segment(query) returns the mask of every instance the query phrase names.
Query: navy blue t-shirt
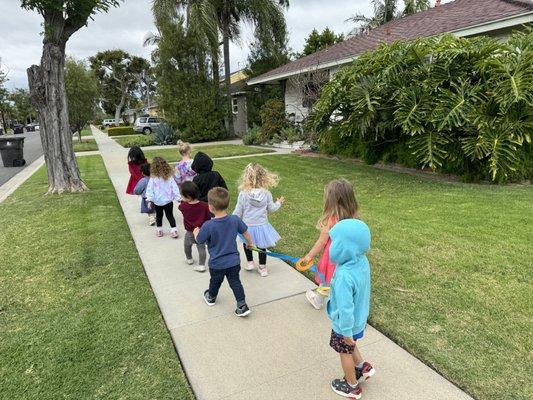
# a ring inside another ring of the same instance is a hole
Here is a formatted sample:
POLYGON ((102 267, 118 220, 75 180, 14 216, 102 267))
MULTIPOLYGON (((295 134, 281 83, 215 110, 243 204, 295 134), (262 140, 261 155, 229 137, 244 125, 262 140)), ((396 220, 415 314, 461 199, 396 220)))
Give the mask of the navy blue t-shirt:
POLYGON ((220 218, 214 218, 204 223, 201 228, 196 239, 199 244, 207 243, 209 254, 209 268, 216 269, 224 269, 233 267, 240 264, 240 256, 237 247, 236 239, 238 234, 244 234, 248 229, 247 225, 236 215, 228 215, 220 218))

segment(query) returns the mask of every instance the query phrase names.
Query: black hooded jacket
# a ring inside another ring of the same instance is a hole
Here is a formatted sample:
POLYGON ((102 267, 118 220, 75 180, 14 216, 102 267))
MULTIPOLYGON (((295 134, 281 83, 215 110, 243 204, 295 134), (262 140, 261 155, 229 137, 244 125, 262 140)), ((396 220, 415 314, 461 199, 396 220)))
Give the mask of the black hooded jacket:
POLYGON ((216 171, 212 171, 213 165, 212 159, 206 154, 202 152, 198 152, 195 156, 191 167, 197 174, 192 181, 198 186, 200 193, 200 200, 206 202, 207 202, 207 197, 208 191, 214 187, 222 187, 227 189, 227 185, 221 175, 216 171))

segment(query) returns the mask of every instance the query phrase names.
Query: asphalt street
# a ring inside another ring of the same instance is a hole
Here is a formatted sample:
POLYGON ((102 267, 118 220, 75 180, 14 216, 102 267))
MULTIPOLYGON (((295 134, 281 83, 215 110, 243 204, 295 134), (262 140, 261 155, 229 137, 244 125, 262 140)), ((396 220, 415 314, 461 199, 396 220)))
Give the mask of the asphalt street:
MULTIPOLYGON (((2 185, 6 182, 12 177, 21 171, 38 158, 43 154, 40 136, 39 131, 35 132, 30 132, 14 136, 12 137, 24 137, 24 158, 26 161, 26 165, 22 167, 4 167, 2 162, 0 160, 0 185, 2 185)), ((8 137, 13 135, 0 135, 0 138, 8 137)))

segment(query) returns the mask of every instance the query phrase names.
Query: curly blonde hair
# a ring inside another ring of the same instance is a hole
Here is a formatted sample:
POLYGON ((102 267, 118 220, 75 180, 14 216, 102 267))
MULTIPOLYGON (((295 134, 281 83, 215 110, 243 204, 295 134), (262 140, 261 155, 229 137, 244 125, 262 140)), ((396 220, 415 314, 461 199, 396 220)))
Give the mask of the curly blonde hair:
POLYGON ((359 218, 359 207, 357 202, 352 184, 346 179, 331 180, 325 187, 324 192, 324 204, 322 217, 320 219, 317 224, 317 228, 321 230, 329 226, 333 220, 337 222, 346 219, 355 218, 359 218))
POLYGON ((178 140, 177 145, 179 154, 182 156, 191 152, 192 150, 192 146, 187 142, 183 142, 182 140, 178 140))
POLYGON ((163 180, 167 180, 172 177, 174 172, 172 168, 164 158, 160 157, 154 157, 151 165, 150 170, 151 177, 159 177, 165 179, 163 180))
POLYGON ((246 166, 242 175, 239 182, 240 183, 239 188, 242 191, 248 191, 252 189, 260 188, 267 189, 277 186, 279 179, 277 175, 270 172, 259 164, 255 163, 251 163, 246 166))

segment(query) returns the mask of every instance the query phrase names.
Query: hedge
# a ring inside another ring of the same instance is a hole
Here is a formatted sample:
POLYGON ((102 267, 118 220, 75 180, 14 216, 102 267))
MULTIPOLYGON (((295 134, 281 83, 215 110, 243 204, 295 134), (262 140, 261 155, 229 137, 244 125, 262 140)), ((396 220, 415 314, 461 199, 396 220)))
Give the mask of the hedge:
POLYGON ((111 127, 107 129, 108 136, 118 136, 131 135, 138 134, 138 132, 135 132, 131 126, 125 127, 127 126, 122 126, 118 127, 111 127))

